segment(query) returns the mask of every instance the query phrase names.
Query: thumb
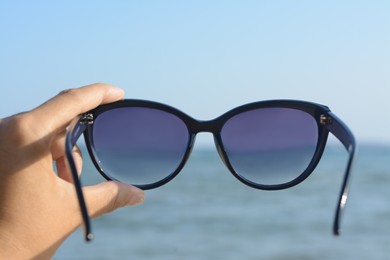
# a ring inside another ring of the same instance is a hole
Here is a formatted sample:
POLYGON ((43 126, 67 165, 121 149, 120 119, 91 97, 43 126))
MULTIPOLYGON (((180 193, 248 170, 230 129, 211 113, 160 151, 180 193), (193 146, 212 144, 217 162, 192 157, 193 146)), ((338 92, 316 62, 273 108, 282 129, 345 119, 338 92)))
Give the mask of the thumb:
POLYGON ((140 189, 136 187, 122 183, 114 181, 108 181, 96 185, 84 187, 83 190, 86 201, 88 207, 89 213, 92 217, 97 217, 102 215, 113 211, 121 207, 127 206, 131 206, 139 204, 144 201, 144 192, 140 189))

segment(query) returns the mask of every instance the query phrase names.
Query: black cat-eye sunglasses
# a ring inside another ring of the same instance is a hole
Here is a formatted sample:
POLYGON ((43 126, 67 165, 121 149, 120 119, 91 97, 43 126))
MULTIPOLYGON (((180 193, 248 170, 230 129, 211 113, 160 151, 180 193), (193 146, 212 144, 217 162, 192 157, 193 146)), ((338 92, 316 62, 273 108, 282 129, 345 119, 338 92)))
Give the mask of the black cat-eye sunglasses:
POLYGON ((351 167, 355 153, 355 139, 348 127, 325 106, 305 101, 287 100, 262 101, 248 104, 235 108, 215 119, 208 121, 199 121, 170 106, 150 101, 136 100, 124 100, 104 105, 77 117, 68 129, 66 139, 66 153, 71 170, 85 227, 86 240, 92 240, 89 217, 72 154, 72 150, 80 136, 84 134, 85 141, 91 158, 98 171, 108 180, 115 180, 134 185, 142 189, 151 189, 156 188, 172 180, 182 169, 191 152, 197 132, 209 132, 213 134, 217 150, 226 166, 237 179, 250 187, 266 190, 277 190, 291 187, 301 182, 311 174, 317 165, 324 150, 329 132, 333 134, 344 146, 349 153, 349 157, 342 184, 335 215, 333 229, 334 234, 339 235, 340 218, 347 201, 351 167))

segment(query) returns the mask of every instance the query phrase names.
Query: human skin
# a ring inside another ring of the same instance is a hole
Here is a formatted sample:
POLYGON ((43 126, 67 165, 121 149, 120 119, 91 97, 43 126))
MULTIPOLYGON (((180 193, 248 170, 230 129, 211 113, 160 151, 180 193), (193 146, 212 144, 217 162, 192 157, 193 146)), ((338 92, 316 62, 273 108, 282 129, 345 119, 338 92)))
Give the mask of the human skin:
MULTIPOLYGON (((101 104, 110 103, 123 98, 124 94, 123 90, 106 84, 95 84, 79 88, 66 90, 35 109, 6 118, 0 120, 0 259, 50 259, 59 247, 70 234, 81 225, 82 221, 78 203, 71 175, 66 163, 65 150, 65 140, 66 128, 74 117, 96 107, 101 104), (53 161, 57 170, 53 169, 53 161)), ((89 212, 92 217, 97 217, 121 207, 139 204, 144 201, 144 193, 136 187, 113 181, 107 181, 83 188, 84 194, 89 212)), ((73 153, 79 173, 81 175, 82 158, 80 152, 76 146, 73 153)))

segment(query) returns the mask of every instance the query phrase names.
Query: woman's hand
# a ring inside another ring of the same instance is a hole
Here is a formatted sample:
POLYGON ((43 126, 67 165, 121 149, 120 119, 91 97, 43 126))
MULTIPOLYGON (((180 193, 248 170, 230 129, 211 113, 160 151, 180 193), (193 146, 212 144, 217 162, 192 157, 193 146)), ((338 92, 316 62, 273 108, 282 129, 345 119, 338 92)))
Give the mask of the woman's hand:
MULTIPOLYGON (((123 98, 124 94, 123 90, 106 84, 94 84, 80 88, 64 91, 52 99, 32 111, 19 114, 0 120, 0 259, 51 258, 61 244, 82 222, 79 207, 70 172, 66 164, 65 153, 65 138, 66 128, 72 119, 78 115, 96 107, 101 104, 113 102, 123 98), (55 162, 58 175, 53 168, 53 162, 55 162)), ((135 187, 117 182, 110 181, 83 188, 86 201, 90 214, 94 217, 110 212, 120 207, 140 204, 144 199, 144 192, 135 187)), ((81 173, 82 158, 79 150, 75 147, 74 156, 78 168, 81 173)))

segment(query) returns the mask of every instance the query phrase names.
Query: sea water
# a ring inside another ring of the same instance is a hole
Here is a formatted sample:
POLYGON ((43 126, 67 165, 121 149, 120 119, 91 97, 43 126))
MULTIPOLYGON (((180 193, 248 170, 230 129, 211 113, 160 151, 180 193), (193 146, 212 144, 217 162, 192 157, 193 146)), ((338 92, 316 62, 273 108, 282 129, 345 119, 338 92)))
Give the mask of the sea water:
MULTIPOLYGON (((343 147, 335 145, 326 148, 323 158, 317 168, 309 178, 295 187, 280 191, 262 191, 248 187, 236 180, 223 164, 214 148, 203 148, 195 149, 184 169, 173 181, 158 189, 146 191, 146 201, 138 206, 124 208, 91 221, 95 238, 93 242, 84 242, 82 230, 78 230, 62 245, 53 259, 236 259, 295 259, 299 260, 312 259, 390 259, 390 146, 361 146, 352 175, 352 182, 348 204, 342 222, 341 236, 335 237, 332 233, 332 223, 342 180, 348 157, 343 147)), ((90 162, 85 152, 82 181, 84 185, 104 181, 90 162)))

